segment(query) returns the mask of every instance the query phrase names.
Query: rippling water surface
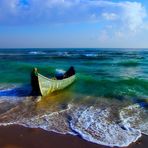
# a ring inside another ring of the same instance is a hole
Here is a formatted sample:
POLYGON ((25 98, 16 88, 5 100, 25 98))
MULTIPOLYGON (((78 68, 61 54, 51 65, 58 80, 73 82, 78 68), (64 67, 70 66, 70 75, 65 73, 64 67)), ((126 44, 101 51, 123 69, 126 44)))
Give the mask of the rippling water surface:
POLYGON ((87 140, 99 144, 111 146, 126 146, 135 141, 143 134, 148 135, 148 53, 148 49, 0 49, 0 111, 0 125, 18 124, 29 127, 39 127, 49 131, 53 131, 64 134, 70 133, 68 134, 78 135, 87 140), (77 79, 75 83, 64 90, 52 94, 43 98, 30 96, 31 87, 30 86, 30 73, 33 67, 37 67, 39 72, 48 77, 53 77, 56 69, 68 69, 72 64, 75 68, 77 73, 77 79))

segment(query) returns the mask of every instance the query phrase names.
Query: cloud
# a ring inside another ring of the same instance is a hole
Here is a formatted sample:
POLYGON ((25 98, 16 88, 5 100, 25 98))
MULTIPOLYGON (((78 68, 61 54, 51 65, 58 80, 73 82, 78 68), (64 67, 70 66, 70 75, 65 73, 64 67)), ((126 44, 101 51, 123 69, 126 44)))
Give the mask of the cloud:
POLYGON ((101 30, 100 34, 99 32, 100 36, 98 37, 98 41, 101 43, 105 43, 109 40, 109 36, 106 30, 101 30))
POLYGON ((138 31, 136 30, 142 28, 144 23, 145 23, 144 20, 146 17, 147 16, 146 11, 144 7, 141 3, 133 2, 134 3, 128 2, 124 3, 120 5, 123 7, 123 13, 122 17, 123 16, 121 20, 123 21, 121 22, 126 22, 125 25, 127 25, 131 31, 138 31))
POLYGON ((102 23, 106 25, 110 24, 115 27, 120 29, 121 28, 127 29, 127 30, 135 32, 140 29, 144 26, 147 15, 145 7, 139 2, 131 2, 127 1, 113 2, 106 0, 43 0, 1 0, 0 3, 0 24, 9 25, 18 25, 39 24, 62 23, 70 23, 77 22, 75 23, 86 22, 97 22, 102 23))
POLYGON ((102 16, 107 20, 117 20, 118 19, 118 15, 114 13, 111 13, 105 12, 101 14, 103 15, 102 16))

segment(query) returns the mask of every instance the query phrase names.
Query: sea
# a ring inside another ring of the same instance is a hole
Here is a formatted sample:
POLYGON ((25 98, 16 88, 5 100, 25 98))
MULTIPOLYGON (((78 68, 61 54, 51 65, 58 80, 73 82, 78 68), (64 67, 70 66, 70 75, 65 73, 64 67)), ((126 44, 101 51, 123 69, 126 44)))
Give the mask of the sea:
POLYGON ((138 140, 143 134, 148 136, 148 49, 118 48, 47 48, 31 48, 24 49, 19 48, 15 49, 0 49, 0 126, 5 126, 15 124, 33 128, 40 128, 62 134, 71 134, 75 136, 78 136, 88 141, 99 144, 112 147, 116 146, 121 147, 125 147, 138 140), (50 78, 54 77, 55 71, 58 70, 67 70, 70 66, 74 66, 76 73, 76 81, 71 85, 63 90, 55 92, 45 97, 31 95, 30 75, 33 68, 36 67, 41 74, 50 78))

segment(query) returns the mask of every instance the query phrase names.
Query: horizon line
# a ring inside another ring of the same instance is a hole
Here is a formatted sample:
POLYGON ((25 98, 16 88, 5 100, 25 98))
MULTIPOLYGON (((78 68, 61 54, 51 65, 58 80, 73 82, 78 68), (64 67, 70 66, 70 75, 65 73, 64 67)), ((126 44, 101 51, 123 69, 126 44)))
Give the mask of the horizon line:
POLYGON ((41 49, 70 49, 68 48, 75 49, 79 49, 77 48, 81 49, 85 49, 83 48, 88 49, 102 49, 100 48, 107 49, 148 49, 148 47, 0 47, 0 49, 32 49, 36 48, 41 49))

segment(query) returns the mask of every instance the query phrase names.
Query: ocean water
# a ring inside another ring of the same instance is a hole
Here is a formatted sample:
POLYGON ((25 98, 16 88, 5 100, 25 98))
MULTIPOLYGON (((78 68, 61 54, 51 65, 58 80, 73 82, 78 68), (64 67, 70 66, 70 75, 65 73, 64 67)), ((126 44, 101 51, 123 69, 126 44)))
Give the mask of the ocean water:
POLYGON ((34 128, 34 127, 56 132, 63 134, 69 134, 78 135, 84 139, 95 143, 113 147, 114 146, 124 147, 136 141, 143 134, 148 135, 148 49, 89 49, 77 48, 63 49, 39 49, 0 49, 0 124, 1 126, 5 125, 16 124, 34 128), (60 69, 67 70, 70 66, 74 66, 77 74, 77 79, 72 85, 65 89, 45 97, 34 97, 30 95, 31 88, 30 83, 30 73, 33 67, 37 67, 40 73, 48 77, 53 77, 56 69, 60 69))

